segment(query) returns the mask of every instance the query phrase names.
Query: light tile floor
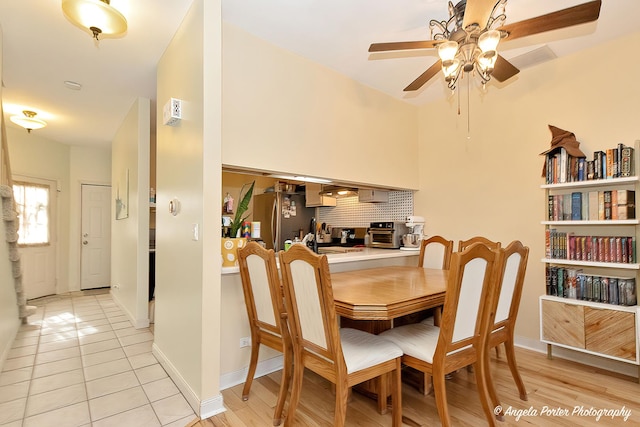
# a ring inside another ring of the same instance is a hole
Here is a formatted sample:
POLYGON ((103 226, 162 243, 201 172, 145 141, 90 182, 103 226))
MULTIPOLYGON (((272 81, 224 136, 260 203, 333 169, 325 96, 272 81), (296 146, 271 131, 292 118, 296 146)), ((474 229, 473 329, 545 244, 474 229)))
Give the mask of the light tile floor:
POLYGON ((83 426, 104 427, 111 426, 126 427, 159 426, 184 427, 196 418, 192 409, 151 352, 153 334, 151 328, 135 329, 109 295, 103 291, 93 292, 87 291, 35 300, 28 303, 38 306, 37 313, 29 317, 29 323, 21 326, 0 374, 0 427, 66 427, 83 426))

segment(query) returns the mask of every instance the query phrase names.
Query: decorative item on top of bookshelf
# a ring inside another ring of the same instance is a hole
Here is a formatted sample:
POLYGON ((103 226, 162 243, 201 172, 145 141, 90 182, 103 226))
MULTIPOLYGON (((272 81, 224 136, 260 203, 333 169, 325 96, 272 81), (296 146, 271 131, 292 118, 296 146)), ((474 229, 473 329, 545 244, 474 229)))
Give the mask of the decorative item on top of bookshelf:
POLYGON ((543 176, 548 184, 585 181, 589 180, 608 179, 634 176, 633 147, 626 146, 622 143, 618 143, 616 147, 595 151, 592 160, 587 160, 586 156, 579 148, 579 144, 573 133, 549 125, 552 135, 551 148, 540 154, 546 156, 543 168, 543 176))

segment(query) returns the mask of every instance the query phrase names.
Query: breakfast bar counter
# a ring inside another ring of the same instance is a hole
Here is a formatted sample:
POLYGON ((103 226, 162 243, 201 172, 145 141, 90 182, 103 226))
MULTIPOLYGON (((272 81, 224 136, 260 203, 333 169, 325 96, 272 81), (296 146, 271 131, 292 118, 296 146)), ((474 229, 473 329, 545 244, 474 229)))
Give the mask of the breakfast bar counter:
MULTIPOLYGON (((393 265, 402 265, 417 266, 417 262, 419 251, 408 251, 397 249, 386 249, 370 248, 366 247, 359 251, 340 253, 326 253, 331 272, 339 272, 353 270, 388 266, 393 265)), ((221 275, 239 273, 239 267, 222 267, 221 275)))

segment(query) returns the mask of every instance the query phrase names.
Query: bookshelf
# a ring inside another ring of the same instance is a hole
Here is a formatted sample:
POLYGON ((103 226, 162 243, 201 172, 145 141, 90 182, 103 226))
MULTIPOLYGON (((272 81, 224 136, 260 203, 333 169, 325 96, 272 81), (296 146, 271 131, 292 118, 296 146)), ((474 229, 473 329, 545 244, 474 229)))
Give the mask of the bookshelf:
MULTIPOLYGON (((637 287, 639 283, 640 264, 636 246, 640 232, 640 220, 635 211, 635 195, 640 196, 640 178, 632 172, 639 167, 640 141, 634 141, 631 158, 626 160, 626 168, 631 163, 631 174, 627 168, 623 177, 614 165, 612 173, 602 159, 601 179, 586 179, 586 173, 570 176, 568 165, 563 179, 553 176, 549 168, 560 171, 547 155, 547 182, 540 187, 545 191, 546 210, 545 218, 541 223, 545 229, 545 255, 541 261, 545 264, 546 280, 546 294, 539 297, 540 321, 540 340, 547 344, 547 356, 552 359, 552 347, 557 346, 636 365, 640 383, 640 308, 637 304, 637 287)), ((618 145, 618 150, 607 150, 599 153, 614 154, 622 148, 618 145)), ((618 164, 622 164, 621 157, 617 156, 618 164)))

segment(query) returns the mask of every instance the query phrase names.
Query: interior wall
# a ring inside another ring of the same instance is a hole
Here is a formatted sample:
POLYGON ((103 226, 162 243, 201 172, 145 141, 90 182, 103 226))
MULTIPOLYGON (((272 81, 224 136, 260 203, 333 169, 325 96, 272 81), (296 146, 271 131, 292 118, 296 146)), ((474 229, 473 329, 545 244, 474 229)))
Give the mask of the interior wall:
MULTIPOLYGON (((3 220, 0 229, 0 371, 1 371, 15 337, 20 324, 17 300, 11 266, 9 259, 9 252, 5 237, 5 223, 3 220)), ((0 76, 2 76, 2 31, 0 31, 0 76)), ((2 99, 2 85, 0 85, 0 102, 2 99)), ((9 151, 12 146, 9 145, 9 151)))
POLYGON ((222 156, 224 164, 258 169, 329 178, 340 181, 403 189, 416 189, 418 180, 417 158, 406 154, 417 152, 418 131, 416 107, 388 96, 356 82, 334 71, 267 43, 229 24, 223 23, 224 44, 223 59, 223 97, 224 118, 222 156))
POLYGON ((195 0, 177 32, 158 63, 158 102, 157 115, 161 118, 163 105, 171 98, 182 99, 183 117, 177 127, 158 124, 156 155, 157 208, 156 213, 156 291, 154 352, 198 414, 205 418, 224 409, 219 391, 220 353, 220 277, 221 143, 221 2, 211 0, 195 0), (173 216, 167 208, 171 199, 179 202, 179 210, 173 216), (198 229, 198 237, 194 239, 194 228, 198 229))
POLYGON ((149 325, 148 310, 149 232, 149 186, 150 132, 149 128, 150 118, 150 99, 138 98, 132 105, 116 134, 112 143, 112 200, 116 200, 117 194, 128 200, 128 218, 116 220, 115 202, 112 206, 111 279, 111 294, 128 315, 136 327, 145 327, 149 325))
POLYGON ((69 175, 70 189, 70 209, 69 252, 68 262, 69 270, 69 291, 79 291, 81 287, 80 273, 81 263, 81 184, 111 185, 111 149, 102 147, 70 146, 70 171, 69 175))
POLYGON ((620 142, 631 146, 639 137, 637 101, 640 97, 640 80, 632 76, 619 80, 603 79, 611 74, 610 64, 622 57, 627 58, 626 68, 633 70, 640 64, 639 57, 627 54, 640 49, 640 32, 627 38, 592 48, 581 53, 542 64, 522 71, 513 81, 501 88, 489 86, 488 93, 483 96, 477 88, 470 93, 470 132, 467 128, 466 90, 462 91, 462 116, 457 116, 455 102, 441 101, 424 106, 420 111, 420 191, 415 194, 415 211, 426 218, 426 234, 439 234, 455 240, 481 235, 506 243, 517 238, 530 248, 528 267, 515 335, 535 341, 539 340, 539 321, 538 296, 545 293, 544 264, 539 261, 544 257, 544 227, 541 223, 547 208, 541 175, 544 157, 539 154, 550 147, 551 135, 548 124, 574 132, 583 152, 592 160, 594 151, 615 147, 620 142))

